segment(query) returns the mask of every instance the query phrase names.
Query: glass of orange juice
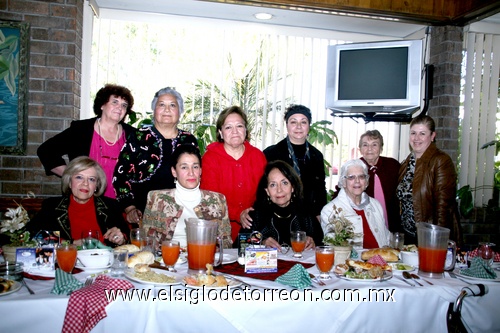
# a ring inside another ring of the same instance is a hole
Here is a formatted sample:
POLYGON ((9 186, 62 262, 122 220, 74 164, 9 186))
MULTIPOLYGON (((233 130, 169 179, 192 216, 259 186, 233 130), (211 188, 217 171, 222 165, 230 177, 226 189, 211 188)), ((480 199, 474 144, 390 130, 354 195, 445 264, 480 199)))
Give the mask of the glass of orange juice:
POLYGON ((180 253, 180 245, 179 241, 170 240, 166 240, 162 242, 161 246, 161 250, 163 261, 165 265, 168 269, 169 271, 176 272, 175 268, 174 267, 179 257, 180 253))
POLYGON ((293 257, 298 258, 302 258, 302 252, 304 251, 306 244, 306 232, 304 231, 292 231, 290 235, 291 239, 291 243, 292 249, 294 253, 293 257))
POLYGON ((132 228, 130 232, 130 239, 132 244, 135 245, 141 249, 145 244, 146 237, 146 233, 144 229, 140 228, 132 228))
POLYGON ((56 248, 56 258, 59 268, 65 272, 71 274, 72 271, 76 263, 77 257, 77 246, 73 244, 58 244, 56 248))
POLYGON ((334 262, 334 250, 333 246, 316 246, 315 251, 315 259, 317 268, 320 272, 319 279, 325 280, 332 279, 329 273, 333 266, 334 262))

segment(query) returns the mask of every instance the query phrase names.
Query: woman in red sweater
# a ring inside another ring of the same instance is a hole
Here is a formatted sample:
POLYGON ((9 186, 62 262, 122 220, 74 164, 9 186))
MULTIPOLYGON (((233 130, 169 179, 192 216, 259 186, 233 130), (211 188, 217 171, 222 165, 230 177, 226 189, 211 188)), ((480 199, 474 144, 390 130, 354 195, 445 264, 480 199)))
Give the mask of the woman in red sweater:
POLYGON ((248 213, 254 203, 258 184, 267 163, 265 156, 260 150, 249 143, 248 123, 246 115, 242 108, 237 106, 232 106, 222 111, 218 118, 216 125, 218 141, 209 145, 202 159, 203 171, 200 188, 224 194, 227 201, 233 244, 241 227, 250 228, 252 223, 246 219, 239 219, 243 212, 248 213))

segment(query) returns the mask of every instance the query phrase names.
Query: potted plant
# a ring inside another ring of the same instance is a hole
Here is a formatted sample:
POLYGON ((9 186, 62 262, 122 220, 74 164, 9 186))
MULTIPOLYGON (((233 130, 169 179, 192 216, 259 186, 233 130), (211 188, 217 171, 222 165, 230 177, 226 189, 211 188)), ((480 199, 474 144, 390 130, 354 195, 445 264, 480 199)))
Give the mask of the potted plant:
POLYGON ((345 260, 349 258, 352 250, 352 245, 350 244, 353 239, 362 235, 354 232, 354 227, 351 221, 344 216, 341 208, 334 205, 332 213, 329 218, 327 227, 327 231, 323 240, 325 244, 334 246, 335 255, 335 259, 334 265, 345 263, 345 260))
POLYGON ((16 261, 16 249, 24 247, 34 247, 38 244, 30 238, 30 233, 25 230, 26 225, 30 220, 28 213, 25 208, 21 204, 14 201, 17 205, 17 208, 8 208, 6 213, 4 215, 7 219, 2 220, 0 226, 0 233, 7 235, 11 242, 2 246, 3 255, 6 261, 16 261))

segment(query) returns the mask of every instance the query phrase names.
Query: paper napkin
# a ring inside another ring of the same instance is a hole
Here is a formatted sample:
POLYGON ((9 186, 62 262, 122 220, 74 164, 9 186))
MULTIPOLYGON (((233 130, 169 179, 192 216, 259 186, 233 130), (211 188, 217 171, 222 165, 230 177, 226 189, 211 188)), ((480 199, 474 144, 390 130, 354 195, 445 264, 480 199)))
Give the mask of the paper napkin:
POLYGON ((311 279, 308 272, 306 270, 301 264, 295 264, 288 272, 278 277, 275 281, 283 284, 291 286, 295 288, 303 289, 311 285, 311 279))
POLYGON ((460 270, 460 274, 472 277, 487 279, 496 279, 497 275, 493 268, 486 263, 482 258, 476 257, 472 259, 470 268, 460 270))
POLYGON ((57 267, 55 274, 55 279, 54 286, 51 293, 56 294, 62 294, 66 295, 73 291, 81 288, 84 284, 79 281, 72 275, 65 272, 58 268, 57 267))

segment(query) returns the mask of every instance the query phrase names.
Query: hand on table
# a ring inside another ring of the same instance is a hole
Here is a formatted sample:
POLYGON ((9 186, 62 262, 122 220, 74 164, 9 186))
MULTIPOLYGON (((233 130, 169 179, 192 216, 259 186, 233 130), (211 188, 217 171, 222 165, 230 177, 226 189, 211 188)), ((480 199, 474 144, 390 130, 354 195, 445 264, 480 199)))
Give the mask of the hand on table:
POLYGON ((114 227, 110 229, 103 235, 104 239, 106 239, 115 244, 120 245, 124 244, 126 240, 121 230, 116 227, 114 227))

